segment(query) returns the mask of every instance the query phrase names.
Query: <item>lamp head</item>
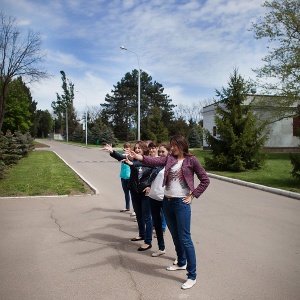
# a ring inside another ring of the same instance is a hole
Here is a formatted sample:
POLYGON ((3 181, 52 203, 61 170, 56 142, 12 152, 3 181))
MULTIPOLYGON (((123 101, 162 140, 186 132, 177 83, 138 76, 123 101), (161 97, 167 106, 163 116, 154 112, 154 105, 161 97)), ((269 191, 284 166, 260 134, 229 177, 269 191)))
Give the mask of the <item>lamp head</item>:
POLYGON ((120 46, 120 49, 125 50, 127 50, 124 46, 120 46))

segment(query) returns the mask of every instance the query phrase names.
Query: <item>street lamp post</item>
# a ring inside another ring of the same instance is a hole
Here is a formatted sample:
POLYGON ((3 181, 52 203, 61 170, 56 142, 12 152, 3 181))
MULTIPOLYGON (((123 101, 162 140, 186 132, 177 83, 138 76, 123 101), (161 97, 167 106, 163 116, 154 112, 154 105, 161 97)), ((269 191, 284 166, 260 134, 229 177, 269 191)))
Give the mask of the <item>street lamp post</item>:
POLYGON ((140 140, 140 68, 139 57, 137 53, 133 51, 129 50, 123 46, 120 46, 120 49, 125 50, 127 51, 135 54, 137 58, 138 64, 138 114, 137 135, 137 140, 140 140))
MULTIPOLYGON (((88 124, 88 117, 87 104, 87 100, 86 100, 85 115, 85 142, 87 146, 88 134, 88 126, 87 128, 88 124)), ((79 93, 79 91, 77 90, 75 91, 79 93)))

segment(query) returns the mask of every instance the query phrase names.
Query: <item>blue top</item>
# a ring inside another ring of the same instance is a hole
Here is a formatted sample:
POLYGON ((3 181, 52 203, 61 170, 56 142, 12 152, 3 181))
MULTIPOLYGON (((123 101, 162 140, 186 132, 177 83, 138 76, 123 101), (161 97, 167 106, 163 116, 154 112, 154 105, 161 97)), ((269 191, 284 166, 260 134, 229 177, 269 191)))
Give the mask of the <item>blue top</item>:
POLYGON ((130 166, 124 163, 121 163, 120 178, 127 179, 131 178, 130 177, 130 166))

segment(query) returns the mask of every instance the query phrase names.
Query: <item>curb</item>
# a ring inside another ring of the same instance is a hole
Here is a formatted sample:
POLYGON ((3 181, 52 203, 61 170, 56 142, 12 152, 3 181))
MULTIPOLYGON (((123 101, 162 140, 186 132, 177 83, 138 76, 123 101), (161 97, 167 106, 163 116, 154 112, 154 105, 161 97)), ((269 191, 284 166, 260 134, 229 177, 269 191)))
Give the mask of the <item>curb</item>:
POLYGON ((253 188, 272 193, 276 194, 295 199, 300 200, 300 193, 297 193, 279 189, 266 186, 253 183, 236 179, 231 178, 218 175, 210 173, 207 173, 209 177, 228 182, 249 187, 253 188))

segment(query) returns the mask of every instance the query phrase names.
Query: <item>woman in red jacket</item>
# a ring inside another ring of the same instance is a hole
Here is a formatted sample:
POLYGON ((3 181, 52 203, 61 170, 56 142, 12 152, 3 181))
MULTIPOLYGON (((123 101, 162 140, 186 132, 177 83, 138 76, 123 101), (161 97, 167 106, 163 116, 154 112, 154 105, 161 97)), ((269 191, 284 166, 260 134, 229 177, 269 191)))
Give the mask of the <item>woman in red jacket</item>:
POLYGON ((196 282, 196 258, 195 249, 192 240, 190 231, 191 219, 191 204, 194 197, 198 198, 203 193, 210 183, 207 173, 193 154, 189 153, 188 144, 185 138, 178 135, 176 135, 170 138, 171 154, 166 157, 153 157, 140 155, 131 151, 130 156, 143 162, 143 164, 152 167, 165 166, 165 170, 163 182, 164 190, 163 208, 168 227, 171 233, 177 255, 178 264, 167 267, 167 271, 183 270, 187 269, 188 280, 182 285, 182 289, 190 289, 196 282), (195 189, 194 182, 194 175, 196 175, 200 181, 199 185, 195 189))

